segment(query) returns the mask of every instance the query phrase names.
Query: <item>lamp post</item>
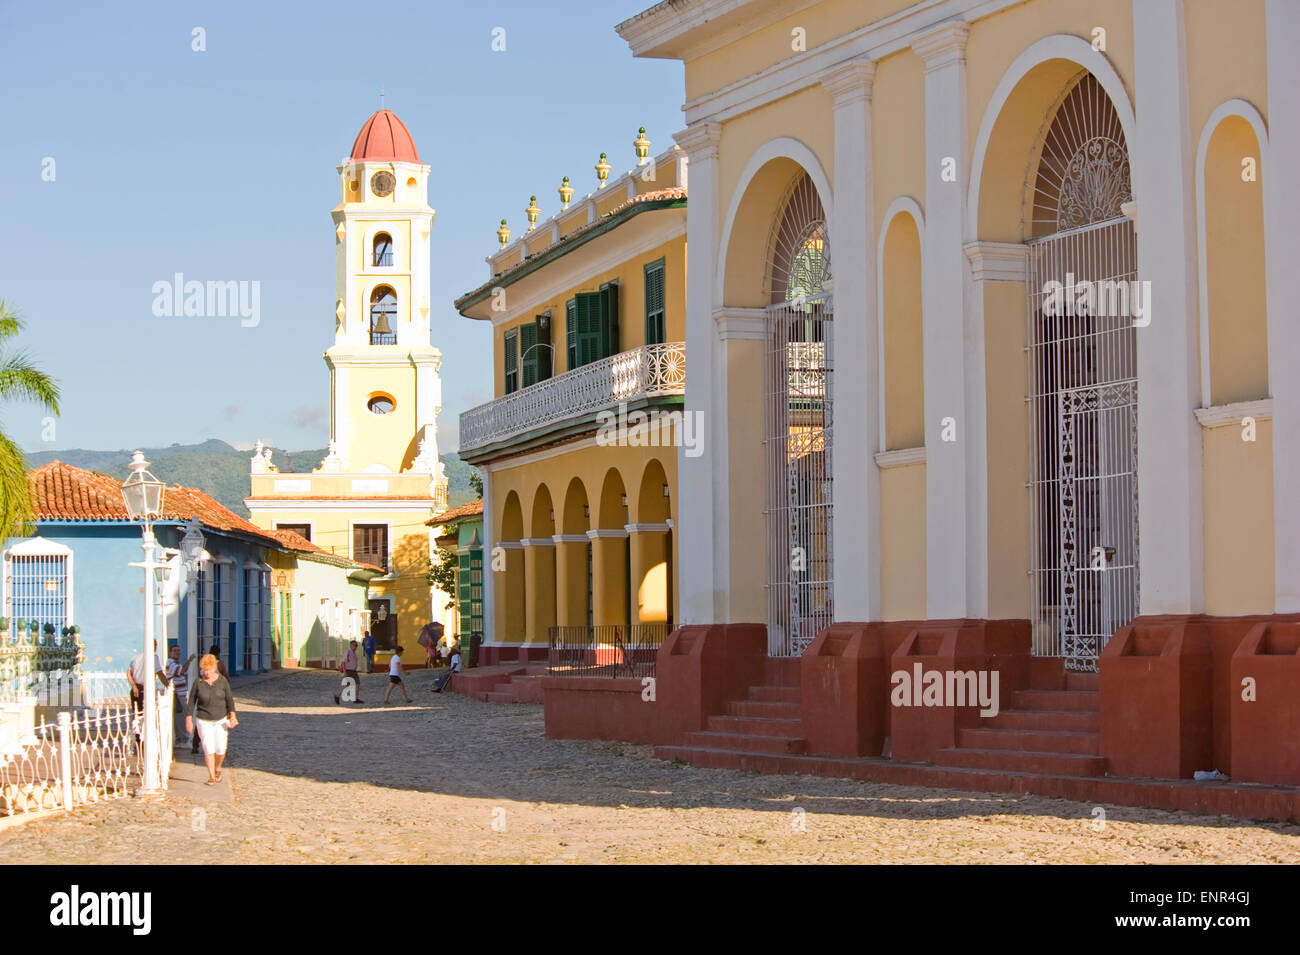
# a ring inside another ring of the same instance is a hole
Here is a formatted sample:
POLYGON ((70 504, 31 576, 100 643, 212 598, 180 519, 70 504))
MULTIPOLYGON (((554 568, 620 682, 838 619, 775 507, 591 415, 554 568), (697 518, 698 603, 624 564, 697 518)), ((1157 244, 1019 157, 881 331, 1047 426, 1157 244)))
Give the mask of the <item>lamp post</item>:
POLYGON ((155 600, 156 572, 168 566, 155 560, 156 540, 153 531, 153 522, 161 516, 165 486, 147 470, 148 464, 142 451, 134 451, 130 465, 131 473, 121 486, 122 497, 130 519, 142 522, 142 548, 145 560, 128 566, 143 568, 145 576, 144 661, 148 674, 142 689, 143 751, 142 794, 158 794, 161 790, 155 682, 155 600))
MULTIPOLYGON (((187 635, 186 650, 200 656, 203 649, 198 642, 197 600, 196 585, 199 566, 205 554, 205 540, 196 518, 191 518, 187 524, 186 531, 180 542, 183 565, 186 571, 187 595, 186 631, 187 635)), ((183 650, 182 657, 188 656, 183 650)))

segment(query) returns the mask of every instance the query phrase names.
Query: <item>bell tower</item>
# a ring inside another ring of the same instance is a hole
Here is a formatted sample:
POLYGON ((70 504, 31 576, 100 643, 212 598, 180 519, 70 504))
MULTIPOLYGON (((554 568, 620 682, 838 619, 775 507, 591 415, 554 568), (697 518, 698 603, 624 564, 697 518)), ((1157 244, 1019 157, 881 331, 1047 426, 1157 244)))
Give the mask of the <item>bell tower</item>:
POLYGON ((394 473, 425 470, 439 478, 435 423, 441 400, 439 374, 441 353, 430 345, 430 234, 435 212, 427 203, 429 166, 422 164, 410 133, 393 111, 382 109, 369 118, 358 133, 349 157, 339 166, 340 202, 332 211, 336 244, 335 342, 323 356, 330 371, 330 453, 321 470, 348 473, 394 473))

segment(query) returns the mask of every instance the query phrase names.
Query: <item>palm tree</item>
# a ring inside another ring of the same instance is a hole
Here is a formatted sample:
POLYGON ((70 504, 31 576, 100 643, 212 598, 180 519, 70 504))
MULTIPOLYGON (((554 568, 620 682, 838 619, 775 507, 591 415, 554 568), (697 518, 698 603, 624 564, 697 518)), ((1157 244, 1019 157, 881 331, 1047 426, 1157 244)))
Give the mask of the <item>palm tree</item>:
MULTIPOLYGON (((20 351, 5 355, 3 347, 7 340, 16 336, 24 326, 23 321, 0 300, 0 403, 12 400, 35 401, 54 414, 58 414, 59 389, 56 382, 31 364, 26 354, 20 351)), ((26 463, 22 450, 0 429, 0 543, 10 536, 23 536, 33 515, 26 477, 26 463)))

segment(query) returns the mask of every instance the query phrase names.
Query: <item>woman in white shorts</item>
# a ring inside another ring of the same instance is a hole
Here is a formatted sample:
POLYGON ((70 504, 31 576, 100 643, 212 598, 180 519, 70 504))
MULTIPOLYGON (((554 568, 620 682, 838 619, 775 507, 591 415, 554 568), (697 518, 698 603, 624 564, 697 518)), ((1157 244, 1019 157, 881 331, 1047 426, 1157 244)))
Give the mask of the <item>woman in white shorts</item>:
POLYGON ((200 659, 200 678, 192 687, 186 707, 186 731, 192 733, 197 732, 209 774, 206 785, 214 785, 222 779, 221 767, 227 749, 227 730, 238 725, 232 690, 226 678, 219 673, 216 658, 209 653, 200 659))

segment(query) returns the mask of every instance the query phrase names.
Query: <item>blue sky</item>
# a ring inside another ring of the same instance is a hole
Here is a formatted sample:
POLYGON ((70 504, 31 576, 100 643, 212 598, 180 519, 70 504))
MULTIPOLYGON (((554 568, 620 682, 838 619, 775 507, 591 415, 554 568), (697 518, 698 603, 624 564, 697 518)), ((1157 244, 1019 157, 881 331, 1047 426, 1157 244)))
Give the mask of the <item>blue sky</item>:
POLYGON ((337 167, 385 88, 387 105, 404 120, 432 174, 432 343, 444 352, 441 445, 453 448, 458 413, 491 397, 490 335, 484 324, 457 316, 450 302, 484 281, 500 218, 519 235, 529 195, 536 193, 545 217, 557 209, 559 179, 568 174, 581 195, 594 187, 597 154, 608 151, 617 174, 635 164, 631 142, 644 124, 657 154, 682 127, 683 69, 678 61, 636 60, 612 27, 650 5, 650 0, 387 4, 214 2, 20 4, 0 1, 0 54, 8 87, 0 101, 0 296, 29 322, 19 345, 60 382, 65 398, 52 440, 44 440, 40 411, 22 403, 0 407, 0 426, 27 450, 130 448, 218 438, 234 443, 265 439, 290 450, 323 446, 327 437, 327 371, 320 356, 334 335, 334 239, 329 211, 337 201, 337 167), (152 285, 178 272, 188 279, 261 282, 260 325, 243 328, 237 318, 154 317, 152 285), (491 50, 495 27, 505 28, 506 51, 491 50), (193 28, 205 30, 206 51, 192 50, 193 28), (54 160, 54 181, 41 178, 47 156, 54 160))

